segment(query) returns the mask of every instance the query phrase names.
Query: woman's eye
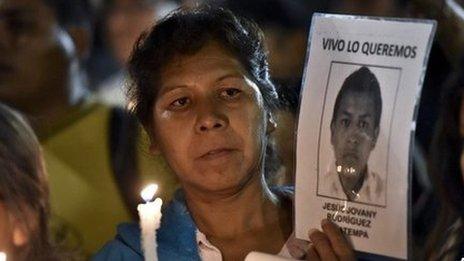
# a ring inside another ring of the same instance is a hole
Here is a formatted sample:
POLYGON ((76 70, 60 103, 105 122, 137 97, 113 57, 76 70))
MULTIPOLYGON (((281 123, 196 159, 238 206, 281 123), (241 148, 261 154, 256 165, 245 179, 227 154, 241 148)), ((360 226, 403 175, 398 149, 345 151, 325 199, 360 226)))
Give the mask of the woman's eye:
POLYGON ((170 104, 170 107, 173 109, 181 109, 187 106, 190 102, 189 98, 185 97, 184 97, 177 99, 170 104))
POLYGON ((234 88, 229 88, 222 91, 221 90, 220 96, 223 98, 228 99, 228 100, 237 98, 240 95, 242 91, 238 89, 234 88))

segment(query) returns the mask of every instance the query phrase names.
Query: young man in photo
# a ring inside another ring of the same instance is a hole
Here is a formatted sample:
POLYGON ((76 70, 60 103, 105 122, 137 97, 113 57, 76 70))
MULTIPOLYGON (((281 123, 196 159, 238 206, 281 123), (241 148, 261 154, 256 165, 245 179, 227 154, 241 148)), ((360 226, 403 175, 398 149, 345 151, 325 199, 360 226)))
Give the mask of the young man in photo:
POLYGON ((369 157, 376 144, 379 133, 379 127, 382 109, 382 101, 379 83, 375 75, 366 67, 361 67, 346 78, 336 98, 330 127, 331 133, 331 143, 333 148, 335 160, 331 165, 327 174, 323 179, 323 191, 334 197, 354 201, 376 204, 384 204, 385 181, 368 166, 369 157))

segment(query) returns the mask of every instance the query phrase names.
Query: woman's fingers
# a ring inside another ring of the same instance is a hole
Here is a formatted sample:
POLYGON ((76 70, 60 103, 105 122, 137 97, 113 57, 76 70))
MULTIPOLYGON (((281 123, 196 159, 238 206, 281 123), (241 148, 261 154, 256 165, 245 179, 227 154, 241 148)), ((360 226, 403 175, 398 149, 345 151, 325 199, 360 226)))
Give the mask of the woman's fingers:
POLYGON ((323 232, 316 229, 313 229, 308 232, 311 243, 310 244, 306 256, 306 260, 326 260, 330 261, 333 260, 337 260, 350 261, 355 260, 354 252, 351 246, 337 225, 325 219, 321 223, 322 228, 323 232))
POLYGON ((309 231, 309 237, 312 244, 310 245, 314 246, 314 248, 317 254, 320 258, 322 260, 336 261, 338 259, 336 255, 326 234, 318 230, 314 229, 313 229, 309 231))
POLYGON ((339 260, 355 260, 354 252, 351 246, 337 225, 331 222, 326 219, 321 221, 321 226, 329 241, 335 253, 339 260))

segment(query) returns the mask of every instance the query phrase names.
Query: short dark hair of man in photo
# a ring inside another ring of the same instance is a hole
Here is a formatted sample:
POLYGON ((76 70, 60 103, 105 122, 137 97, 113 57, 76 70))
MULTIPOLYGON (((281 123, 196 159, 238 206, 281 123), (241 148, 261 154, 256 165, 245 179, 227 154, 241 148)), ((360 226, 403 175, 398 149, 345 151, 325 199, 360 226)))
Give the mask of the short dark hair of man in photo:
MULTIPOLYGON (((366 67, 361 67, 346 78, 336 98, 330 127, 331 133, 331 142, 334 151, 336 172, 342 189, 348 200, 352 201, 357 200, 362 196, 360 192, 368 179, 374 183, 374 188, 370 187, 366 193, 370 194, 382 191, 383 183, 375 180, 381 181, 375 173, 369 173, 368 164, 369 157, 376 144, 379 133, 379 127, 382 110, 382 101, 380 87, 379 83, 375 75, 366 67)), ((367 195, 361 200, 374 201, 372 195, 367 195)))

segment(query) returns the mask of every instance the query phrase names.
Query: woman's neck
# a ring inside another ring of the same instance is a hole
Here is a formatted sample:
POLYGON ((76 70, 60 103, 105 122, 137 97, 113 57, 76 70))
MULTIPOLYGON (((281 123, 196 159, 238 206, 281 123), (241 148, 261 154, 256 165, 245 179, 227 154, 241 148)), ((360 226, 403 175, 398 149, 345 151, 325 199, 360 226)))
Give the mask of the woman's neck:
POLYGON ((224 260, 243 260, 248 253, 252 251, 256 251, 273 254, 279 253, 292 232, 292 215, 291 204, 283 200, 277 200, 261 182, 258 177, 240 189, 235 193, 226 196, 222 194, 218 196, 212 196, 209 192, 209 200, 202 200, 204 197, 196 197, 194 193, 190 193, 186 190, 187 205, 198 228, 214 246, 218 248, 224 260))
POLYGON ((259 177, 253 177, 247 184, 233 192, 215 194, 211 191, 207 195, 187 189, 186 190, 187 205, 199 230, 208 236, 233 237, 248 232, 253 229, 260 228, 279 221, 280 211, 279 202, 274 199, 274 195, 269 195, 268 189, 262 183, 259 177))

